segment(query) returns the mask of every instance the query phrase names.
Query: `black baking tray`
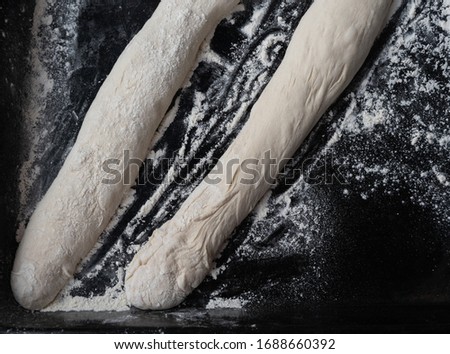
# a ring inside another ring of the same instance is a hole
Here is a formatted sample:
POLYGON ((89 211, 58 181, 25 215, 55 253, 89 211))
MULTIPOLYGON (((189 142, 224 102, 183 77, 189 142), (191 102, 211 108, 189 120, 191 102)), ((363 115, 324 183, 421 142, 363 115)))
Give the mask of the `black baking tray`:
MULTIPOLYGON (((450 126, 448 103, 448 56, 443 43, 449 35, 439 11, 448 1, 423 2, 403 1, 375 45, 365 65, 349 87, 328 112, 283 173, 268 199, 269 211, 261 220, 254 212, 238 228, 216 264, 225 268, 216 278, 210 277, 178 308, 169 311, 145 312, 132 309, 126 312, 67 312, 45 313, 25 311, 13 299, 9 283, 9 276, 17 244, 15 238, 20 207, 18 196, 20 166, 28 145, 22 107, 27 98, 27 74, 30 70, 29 53, 33 45, 31 31, 35 2, 19 0, 0 4, 0 99, 2 119, 0 171, 2 240, 0 247, 0 327, 3 332, 288 332, 448 332, 450 328, 450 260, 449 253, 450 196, 446 176, 450 176, 450 156, 445 138, 450 126), (358 126, 344 124, 350 110, 356 119, 367 116, 366 97, 360 92, 364 83, 364 90, 388 118, 376 123, 364 121, 358 126), (215 297, 245 299, 245 305, 239 309, 209 308, 205 305, 215 297), (316 181, 326 171, 344 179, 316 181), (286 195, 291 209, 305 211, 286 214, 286 195), (330 144, 336 135, 340 131, 338 143, 330 144)), ((85 112, 102 82, 126 44, 152 14, 159 1, 94 1, 84 0, 77 3, 77 68, 68 75, 70 94, 66 102, 53 97, 46 120, 51 133, 42 143, 47 149, 38 163, 42 172, 35 183, 29 202, 31 210, 54 178, 81 125, 85 112)), ((207 93, 212 103, 206 117, 212 117, 225 106, 229 91, 245 94, 240 84, 246 80, 244 67, 253 64, 258 46, 271 35, 281 33, 288 37, 312 1, 285 1, 257 0, 244 2, 245 8, 219 26, 211 42, 211 50, 235 65, 234 76, 223 79, 224 68, 201 62, 191 78, 192 85, 179 92, 180 110, 161 140, 168 154, 180 150, 180 134, 196 139, 196 130, 187 130, 185 122, 196 92, 207 93), (255 36, 250 41, 238 29, 260 8, 267 8, 255 36)), ((86 266, 84 272, 108 255, 108 250, 118 241, 133 243, 141 231, 151 231, 172 216, 184 198, 180 191, 191 190, 208 170, 207 166, 173 186, 166 196, 179 195, 179 199, 167 204, 160 202, 131 235, 124 237, 124 230, 137 210, 154 192, 155 186, 136 186, 138 198, 113 231, 103 236, 104 245, 86 266), (167 209, 162 218, 153 220, 164 204, 167 209)), ((236 106, 224 114, 201 145, 198 154, 204 155, 212 149, 214 158, 220 157, 245 120, 229 131, 225 125, 240 107, 236 106)), ((100 294, 114 278, 115 270, 111 268, 85 285, 76 295, 100 294)), ((266 82, 279 63, 287 44, 285 40, 273 47, 274 59, 261 70, 267 73, 266 82)), ((59 1, 54 9, 54 16, 62 16, 71 1, 59 1)), ((149 171, 150 180, 168 171, 149 171)))

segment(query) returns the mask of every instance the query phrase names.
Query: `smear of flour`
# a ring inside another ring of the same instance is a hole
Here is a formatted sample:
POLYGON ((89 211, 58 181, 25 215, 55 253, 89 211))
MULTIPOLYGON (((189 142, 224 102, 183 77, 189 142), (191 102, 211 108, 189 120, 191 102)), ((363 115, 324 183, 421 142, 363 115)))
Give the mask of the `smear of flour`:
POLYGON ((121 280, 113 287, 107 289, 103 295, 92 296, 88 297, 76 296, 72 296, 68 290, 68 289, 80 286, 80 281, 73 281, 58 295, 57 299, 44 309, 43 312, 70 311, 92 311, 96 312, 111 311, 125 311, 129 310, 125 293, 123 290, 124 271, 122 267, 118 272, 118 276, 121 280))
POLYGON ((223 298, 212 298, 208 303, 206 306, 206 309, 218 309, 222 308, 235 309, 243 308, 245 305, 247 301, 242 300, 238 298, 225 299, 223 298))
POLYGON ((42 171, 38 162, 46 152, 45 140, 49 133, 49 128, 46 124, 48 114, 53 108, 55 99, 59 102, 69 100, 70 92, 68 82, 68 75, 72 68, 70 62, 75 52, 77 35, 76 20, 79 16, 80 0, 73 1, 70 5, 66 6, 64 15, 55 21, 51 13, 55 12, 55 1, 37 0, 35 6, 31 36, 30 63, 31 71, 28 75, 27 84, 27 98, 24 103, 22 114, 25 120, 23 126, 26 130, 24 134, 27 153, 26 158, 21 167, 19 179, 19 201, 20 205, 19 216, 19 227, 16 237, 19 242, 23 235, 25 224, 33 210, 30 206, 35 206, 37 196, 32 194, 37 188, 36 181, 46 174, 46 171, 42 171), (64 27, 65 31, 64 37, 58 28, 54 29, 54 26, 64 27), (47 48, 53 48, 51 54, 47 48))
POLYGON ((252 17, 248 23, 249 24, 247 24, 241 28, 242 33, 246 35, 248 38, 252 38, 255 35, 261 24, 261 22, 267 11, 267 7, 265 6, 259 6, 261 7, 255 9, 252 17))

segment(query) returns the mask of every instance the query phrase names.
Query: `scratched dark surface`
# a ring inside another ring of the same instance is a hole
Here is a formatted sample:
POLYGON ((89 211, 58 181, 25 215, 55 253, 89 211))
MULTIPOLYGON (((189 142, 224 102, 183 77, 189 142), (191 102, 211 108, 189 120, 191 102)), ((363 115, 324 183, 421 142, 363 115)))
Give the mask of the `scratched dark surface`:
MULTIPOLYGON (((0 40, 2 51, 0 60, 1 148, 1 203, 2 241, 0 248, 0 328, 5 331, 100 332, 199 332, 447 332, 450 328, 450 248, 449 239, 450 213, 450 156, 446 136, 450 135, 448 45, 449 25, 441 26, 447 19, 440 9, 450 6, 448 1, 404 1, 376 43, 367 61, 356 78, 325 116, 288 166, 266 202, 267 211, 262 219, 254 212, 237 228, 216 266, 224 269, 215 279, 209 276, 179 308, 162 312, 141 312, 134 309, 123 313, 33 313, 23 310, 14 302, 9 286, 9 275, 16 247, 14 236, 19 208, 17 188, 20 164, 28 145, 21 108, 26 96, 26 78, 34 4, 20 0, 3 3, 0 10, 0 40), (215 297, 226 299, 240 298, 246 304, 242 309, 205 309, 208 302, 215 297), (364 119, 375 107, 388 117, 371 129, 364 129, 364 119), (353 116, 362 118, 357 128, 344 128, 350 107, 353 116), (339 128, 342 132, 337 142, 330 144, 339 128), (341 178, 328 180, 330 174, 341 178), (374 174, 372 166, 381 166, 374 174)), ((137 221, 133 219, 139 209, 153 194, 169 167, 147 161, 147 184, 136 186, 136 198, 124 212, 116 226, 102 236, 103 244, 76 276, 83 284, 71 293, 79 296, 100 295, 117 281, 117 268, 126 266, 133 255, 126 252, 128 246, 145 242, 145 236, 173 215, 186 197, 211 167, 206 158, 218 158, 239 131, 246 116, 231 130, 226 127, 239 109, 240 100, 229 106, 228 101, 244 94, 244 87, 262 88, 246 70, 250 67, 259 67, 270 76, 280 61, 287 41, 278 41, 270 65, 262 66, 255 53, 267 37, 280 32, 288 38, 311 1, 245 1, 246 10, 233 14, 233 20, 221 22, 210 47, 230 65, 227 69, 215 63, 201 62, 191 78, 192 85, 179 93, 180 107, 175 119, 155 146, 170 158, 183 146, 194 149, 195 159, 177 167, 178 176, 144 218, 137 221), (187 122, 197 92, 203 92, 210 102, 203 118, 193 128, 187 122), (255 10, 268 7, 254 38, 248 38, 240 31, 255 10), (100 273, 88 276, 99 263, 104 264, 100 273), (134 231, 125 232, 131 224, 134 231)), ((70 71, 64 79, 71 95, 50 95, 45 118, 40 124, 49 133, 38 142, 42 153, 36 163, 41 171, 33 186, 28 202, 30 212, 54 178, 76 136, 91 101, 123 48, 151 15, 159 1, 81 1, 77 19, 77 47, 70 71)), ((63 21, 67 1, 60 1, 51 10, 63 21)))

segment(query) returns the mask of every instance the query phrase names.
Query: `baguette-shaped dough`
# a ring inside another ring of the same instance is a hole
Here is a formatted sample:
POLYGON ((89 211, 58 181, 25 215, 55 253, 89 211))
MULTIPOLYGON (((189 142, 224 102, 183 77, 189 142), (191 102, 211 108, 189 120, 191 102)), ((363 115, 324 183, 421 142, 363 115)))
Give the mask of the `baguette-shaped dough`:
POLYGON ((116 168, 121 171, 128 170, 131 183, 137 178, 137 170, 124 165, 124 151, 128 150, 132 158, 144 160, 152 137, 166 112, 176 92, 181 86, 194 65, 199 48, 202 42, 222 19, 228 15, 237 4, 239 0, 163 0, 142 29, 131 41, 119 58, 110 74, 100 89, 86 116, 76 141, 61 170, 46 194, 40 202, 30 220, 17 252, 11 278, 12 290, 17 301, 24 307, 30 309, 41 309, 50 303, 72 276, 79 262, 91 249, 118 207, 123 196, 130 186, 123 183, 106 184, 102 181, 109 177, 102 169, 102 163, 113 158, 121 162, 116 168))
POLYGON ((386 22, 392 0, 315 0, 301 21, 293 36, 282 63, 252 109, 249 119, 235 140, 219 161, 225 171, 235 158, 241 163, 232 167, 231 182, 223 176, 213 172, 195 189, 172 219, 155 231, 148 241, 135 256, 127 271, 125 285, 128 301, 136 307, 143 309, 165 309, 178 305, 196 288, 210 271, 215 259, 235 227, 246 217, 269 188, 283 165, 283 159, 291 157, 319 119, 350 82, 365 60, 376 38, 386 22), (247 173, 250 161, 259 161, 251 168, 258 170, 260 178, 254 184, 244 183, 250 177, 247 173), (277 163, 271 166, 263 161, 268 150, 277 163), (222 181, 217 184, 212 183, 221 177, 222 181))

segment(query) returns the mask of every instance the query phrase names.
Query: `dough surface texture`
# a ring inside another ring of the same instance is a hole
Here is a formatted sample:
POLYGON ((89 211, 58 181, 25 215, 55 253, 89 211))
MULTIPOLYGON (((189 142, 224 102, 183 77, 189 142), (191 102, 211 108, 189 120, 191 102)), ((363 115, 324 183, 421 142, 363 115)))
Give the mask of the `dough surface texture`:
POLYGON ((110 74, 101 87, 86 116, 76 141, 58 175, 32 215, 17 252, 11 278, 11 285, 15 298, 23 307, 34 310, 43 308, 51 302, 72 276, 79 262, 90 251, 117 209, 125 193, 131 187, 129 183, 104 183, 110 176, 103 171, 102 164, 113 159, 121 162, 114 168, 118 171, 126 171, 122 176, 129 174, 128 180, 133 183, 137 177, 138 169, 124 166, 124 152, 129 151, 130 158, 144 161, 153 135, 177 91, 182 85, 195 64, 200 45, 220 21, 238 4, 238 0, 163 0, 139 33, 135 36, 118 59, 110 74))
POLYGON ((146 244, 140 249, 127 269, 125 287, 129 303, 140 309, 167 309, 179 304, 198 286, 211 270, 213 264, 235 227, 240 224, 269 189, 288 158, 291 158, 319 119, 343 91, 363 64, 376 38, 386 23, 393 0, 315 0, 295 31, 282 63, 252 109, 249 119, 235 140, 221 158, 217 166, 200 184, 182 205, 174 217, 153 233, 146 244), (250 184, 248 171, 249 161, 253 163, 252 169, 260 175, 250 184), (220 171, 219 164, 226 171, 233 160, 240 162, 232 164, 229 180, 220 171), (268 153, 277 162, 271 165, 263 162, 268 153))

